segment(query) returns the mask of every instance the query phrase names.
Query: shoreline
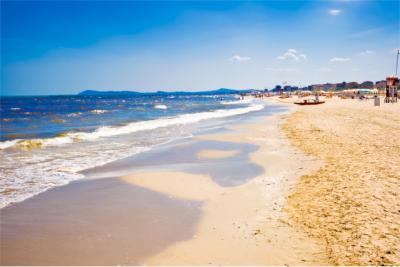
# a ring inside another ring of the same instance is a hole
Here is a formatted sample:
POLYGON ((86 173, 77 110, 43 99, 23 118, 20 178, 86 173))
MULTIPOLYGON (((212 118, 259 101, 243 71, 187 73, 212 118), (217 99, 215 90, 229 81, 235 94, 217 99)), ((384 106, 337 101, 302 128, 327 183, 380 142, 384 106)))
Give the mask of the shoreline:
MULTIPOLYGON (((0 186, 4 188, 0 195, 0 208, 23 200, 57 186, 62 186, 74 181, 85 178, 80 174, 88 169, 94 168, 161 146, 172 141, 191 137, 200 131, 224 121, 257 111, 262 111, 263 106, 256 103, 257 101, 243 105, 224 105, 216 98, 203 97, 201 101, 197 98, 190 100, 193 106, 184 104, 186 98, 178 100, 159 99, 168 102, 170 106, 168 109, 160 111, 147 103, 144 110, 142 106, 147 100, 142 103, 138 99, 132 102, 119 99, 122 106, 116 106, 109 112, 92 113, 88 109, 85 115, 79 116, 65 117, 65 123, 56 125, 61 128, 72 122, 70 126, 60 131, 48 132, 49 136, 40 134, 35 137, 24 139, 14 139, 0 142, 0 154, 4 159, 0 164, 3 171, 0 175, 0 186), (86 123, 95 123, 88 128, 86 123), (115 121, 108 117, 106 116, 115 116, 115 121)), ((33 123, 33 113, 27 118, 26 123, 33 123)), ((226 98, 233 100, 233 95, 226 98)))
POLYGON ((299 107, 289 103, 294 99, 266 99, 267 107, 280 107, 276 113, 270 112, 237 120, 218 131, 207 131, 186 140, 117 161, 86 172, 87 179, 51 189, 22 202, 1 209, 1 265, 80 265, 85 264, 114 265, 274 265, 357 265, 398 264, 400 260, 400 216, 398 212, 400 188, 400 159, 396 153, 400 148, 400 139, 392 139, 400 130, 400 106, 389 104, 374 108, 372 101, 329 99, 321 106, 299 107))
POLYGON ((8 263, 89 264, 92 253, 102 250, 105 244, 99 242, 98 237, 108 231, 112 246, 97 259, 99 264, 163 264, 167 265, 182 264, 254 264, 258 265, 279 264, 298 264, 319 265, 326 262, 319 242, 309 238, 292 228, 282 209, 289 191, 297 181, 297 176, 317 167, 310 158, 291 148, 278 127, 282 117, 287 117, 288 113, 270 114, 232 125, 231 130, 215 134, 201 135, 194 138, 188 149, 183 146, 169 148, 178 153, 175 161, 165 154, 146 159, 162 169, 147 169, 140 182, 132 178, 109 178, 76 182, 54 189, 2 210, 4 217, 14 220, 27 212, 21 225, 11 226, 10 220, 2 221, 7 244, 17 252, 23 239, 25 248, 33 247, 19 256, 2 246, 3 255, 8 255, 1 263, 8 263), (106 223, 108 217, 113 218, 118 214, 132 208, 143 211, 146 207, 126 193, 130 191, 147 192, 142 197, 148 203, 156 208, 163 202, 150 200, 166 198, 172 201, 158 220, 156 214, 149 214, 141 220, 158 222, 162 224, 151 228, 139 225, 127 228, 129 224, 134 225, 135 214, 128 214, 123 225, 106 223), (118 242, 125 235, 134 235, 137 231, 154 237, 141 244, 147 252, 142 251, 140 258, 137 252, 119 248, 118 242), (82 233, 83 243, 74 237, 65 238, 64 252, 61 256, 57 246, 51 245, 59 242, 58 238, 63 236, 71 220, 80 221, 72 228, 82 233), (180 213, 185 210, 186 221, 191 222, 185 226, 179 226, 180 213), (26 240, 30 236, 36 236, 42 239, 41 246, 26 240), (86 196, 78 193, 83 186, 93 187, 86 196), (233 183, 222 177, 227 174, 241 178, 233 183), (102 218, 97 220, 87 236, 84 229, 93 224, 92 218, 102 218), (52 203, 64 205, 65 212, 60 211, 52 203), (176 189, 183 183, 185 189, 181 195, 176 189), (101 183, 113 183, 116 187, 105 188, 101 183), (74 261, 67 260, 70 251, 74 251, 74 261), (95 210, 86 214, 81 206, 95 210), (243 170, 254 177, 241 177, 243 170), (37 220, 46 222, 43 227, 36 224, 37 220), (158 165, 169 158, 167 165, 158 165), (176 227, 181 234, 172 234, 176 227), (53 257, 48 256, 49 247, 53 257), (25 232, 24 238, 17 235, 25 232), (121 253, 129 256, 120 258, 121 253), (103 195, 104 199, 99 199, 99 195, 103 195), (200 167, 193 169, 200 162, 200 167), (220 247, 227 247, 222 252, 220 247), (172 166, 183 166, 176 169, 172 166), (53 225, 55 219, 58 223, 53 225))
MULTIPOLYGON (((154 172, 138 173, 121 177, 126 182, 178 198, 190 200, 198 200, 203 202, 203 214, 193 238, 172 244, 162 251, 145 259, 146 264, 153 265, 175 265, 179 264, 190 265, 282 265, 286 264, 295 265, 320 265, 326 263, 321 243, 293 229, 287 217, 282 211, 287 197, 297 182, 297 177, 317 169, 322 164, 307 156, 289 146, 288 141, 280 132, 279 125, 291 112, 290 111, 261 118, 256 121, 231 127, 234 131, 230 133, 200 136, 197 140, 207 140, 256 144, 260 148, 250 154, 250 161, 262 167, 264 172, 242 185, 231 187, 224 187, 216 185, 207 175, 196 176, 183 172, 154 172)), ((218 153, 222 158, 225 154, 218 153)))
POLYGON ((400 189, 400 159, 396 153, 400 148, 400 139, 392 138, 400 131, 399 106, 388 104, 374 108, 372 101, 328 99, 323 106, 299 107, 292 104, 293 99, 266 99, 267 107, 285 107, 277 112, 248 117, 224 126, 220 131, 204 132, 189 139, 102 166, 86 173, 88 178, 55 188, 0 210, 2 234, 1 239, 2 265, 77 265, 88 264, 111 265, 313 265, 359 265, 398 264, 400 260, 400 214, 398 210, 400 189))

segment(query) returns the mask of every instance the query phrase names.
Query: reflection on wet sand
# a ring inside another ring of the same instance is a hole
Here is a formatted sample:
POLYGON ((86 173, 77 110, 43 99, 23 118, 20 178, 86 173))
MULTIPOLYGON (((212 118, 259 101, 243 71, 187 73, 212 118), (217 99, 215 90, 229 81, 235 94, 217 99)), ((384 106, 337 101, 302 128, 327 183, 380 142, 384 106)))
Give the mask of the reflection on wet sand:
POLYGON ((153 171, 181 171, 193 174, 208 175, 219 185, 228 187, 242 185, 258 175, 262 174, 264 169, 259 165, 255 164, 250 161, 250 154, 258 150, 258 145, 235 142, 227 142, 211 140, 189 140, 178 145, 166 146, 159 149, 150 151, 120 160, 83 172, 88 177, 98 178, 104 176, 122 176, 138 172, 153 171), (199 157, 205 150, 209 157, 199 157), (223 154, 225 157, 215 157, 215 150, 219 154, 223 154), (213 151, 214 155, 210 155, 208 151, 213 151), (233 153, 228 157, 226 157, 227 153, 233 153))
POLYGON ((201 202, 178 200, 140 187, 129 185, 115 178, 70 183, 66 186, 53 189, 23 202, 1 209, 1 265, 133 265, 144 264, 143 258, 158 252, 171 243, 191 238, 194 234, 197 222, 201 214, 201 202))

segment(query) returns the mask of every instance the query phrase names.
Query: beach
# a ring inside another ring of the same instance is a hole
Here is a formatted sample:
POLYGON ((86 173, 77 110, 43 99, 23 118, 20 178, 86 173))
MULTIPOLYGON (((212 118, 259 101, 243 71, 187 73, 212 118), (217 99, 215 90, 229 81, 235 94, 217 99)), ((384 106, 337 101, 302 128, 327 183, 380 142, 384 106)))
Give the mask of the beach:
POLYGON ((162 149, 142 153, 131 159, 126 159, 95 168, 82 173, 89 178, 52 189, 21 202, 2 209, 1 264, 25 264, 64 265, 88 264, 111 265, 119 264, 150 265, 244 265, 298 264, 316 265, 326 263, 322 243, 293 228, 283 209, 286 198, 295 186, 298 176, 318 169, 321 163, 291 147, 279 127, 282 120, 290 114, 292 106, 276 104, 269 102, 265 110, 281 110, 266 115, 248 116, 246 120, 226 126, 224 131, 206 132, 184 142, 169 145, 162 149))
POLYGON ((338 99, 334 98, 319 106, 302 108, 293 114, 283 125, 283 129, 293 144, 309 155, 314 156, 324 161, 324 165, 318 171, 301 177, 295 191, 288 199, 288 204, 285 209, 296 225, 311 235, 324 241, 328 259, 331 264, 344 265, 400 265, 400 155, 400 108, 399 104, 383 104, 376 108, 371 100, 338 99))
MULTIPOLYGON (((155 265, 279 265, 287 264, 294 265, 316 265, 325 263, 321 243, 291 228, 287 217, 282 210, 287 195, 296 182, 297 175, 307 172, 318 167, 320 163, 314 161, 289 147, 286 139, 280 134, 279 123, 283 115, 266 117, 257 122, 234 127, 235 133, 200 136, 199 139, 206 140, 224 141, 255 144, 260 147, 250 155, 250 161, 264 167, 264 172, 242 185, 233 187, 224 187, 216 185, 208 176, 195 176, 184 173, 149 172, 151 173, 129 175, 121 178, 127 182, 169 195, 181 198, 202 201, 203 205, 202 209, 203 213, 195 234, 192 239, 179 242, 170 246, 165 250, 146 259, 146 264, 155 265)), ((228 154, 214 151, 199 151, 200 156, 213 158, 222 157, 228 154)))
POLYGON ((294 99, 280 99, 275 97, 266 100, 266 110, 276 111, 255 116, 251 114, 216 131, 207 131, 190 138, 130 157, 87 170, 81 173, 88 178, 55 188, 2 209, 1 260, 2 265, 256 265, 366 265, 399 263, 399 148, 399 140, 393 137, 399 130, 399 107, 395 104, 374 107, 372 101, 328 99, 324 105, 300 107, 292 104, 294 99))
POLYGON ((1 1, 0 158, 0 266, 340 266, 400 266, 400 26, 400 0, 370 1, 331 0, 195 1, 12 1, 1 1))

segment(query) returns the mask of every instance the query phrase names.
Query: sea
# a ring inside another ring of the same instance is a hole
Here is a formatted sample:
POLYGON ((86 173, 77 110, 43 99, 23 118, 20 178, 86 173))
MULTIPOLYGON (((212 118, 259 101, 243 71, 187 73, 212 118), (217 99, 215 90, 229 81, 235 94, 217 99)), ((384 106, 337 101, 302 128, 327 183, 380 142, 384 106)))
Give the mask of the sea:
POLYGON ((59 186, 84 177, 81 171, 156 148, 161 145, 181 139, 193 137, 194 134, 218 128, 224 127, 229 119, 265 109, 265 102, 253 99, 240 100, 238 95, 232 94, 197 94, 181 94, 119 95, 80 95, 1 97, 0 176, 0 208, 23 200, 54 187, 59 186))

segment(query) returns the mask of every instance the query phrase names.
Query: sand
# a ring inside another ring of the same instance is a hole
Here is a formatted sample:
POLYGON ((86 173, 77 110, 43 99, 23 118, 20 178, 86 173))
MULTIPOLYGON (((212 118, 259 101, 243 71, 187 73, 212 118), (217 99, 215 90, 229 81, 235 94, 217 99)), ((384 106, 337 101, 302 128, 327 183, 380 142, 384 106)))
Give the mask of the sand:
POLYGON ((67 186, 57 187, 24 201, 1 210, 0 263, 4 265, 229 265, 320 265, 326 263, 323 243, 293 228, 286 213, 282 211, 288 195, 294 189, 298 176, 310 173, 318 169, 322 163, 292 147, 279 128, 279 124, 289 113, 265 117, 259 117, 251 123, 231 126, 229 131, 212 135, 203 135, 177 146, 172 145, 142 154, 135 159, 129 158, 102 166, 85 173, 88 179, 71 183, 67 186))
MULTIPOLYGON (((199 136, 191 149, 183 147, 161 153, 162 168, 150 168, 160 159, 144 157, 141 162, 145 168, 122 177, 75 183, 46 192, 2 211, 2 264, 72 264, 99 264, 103 265, 132 264, 161 265, 320 265, 334 264, 353 265, 400 264, 400 224, 400 168, 400 137, 400 104, 387 104, 374 108, 372 101, 328 99, 324 105, 299 107, 292 104, 293 99, 276 100, 291 107, 287 113, 260 118, 255 122, 231 126, 227 133, 199 136), (230 169, 214 170, 218 164, 229 169, 229 162, 241 166, 256 165, 262 170, 236 184, 217 182, 221 173, 229 174, 230 169), (210 161, 217 163, 211 169, 210 161), (226 142, 225 146, 214 141, 226 142), (187 167, 179 170, 180 164, 187 167), (193 167, 205 168, 200 171, 193 167)), ((107 173, 107 169, 99 168, 101 172, 107 173)))
POLYGON ((384 104, 379 107, 373 107, 373 101, 343 100, 335 98, 322 105, 301 107, 284 123, 283 128, 293 144, 309 155, 315 156, 324 161, 324 165, 316 172, 302 176, 295 192, 290 195, 286 209, 298 229, 304 230, 311 236, 316 237, 324 242, 328 259, 331 264, 350 265, 400 265, 400 104, 384 104))
POLYGON ((77 181, 61 187, 57 187, 38 195, 0 210, 0 265, 48 265, 52 266, 81 265, 142 265, 145 258, 161 251, 171 243, 191 238, 196 231, 196 226, 201 214, 201 203, 197 201, 182 200, 174 198, 140 187, 133 186, 124 182, 117 178, 106 178, 102 179, 77 181))
POLYGON ((120 178, 128 183, 168 195, 172 198, 195 200, 202 202, 202 216, 199 221, 193 238, 172 244, 159 253, 149 256, 143 260, 147 265, 281 265, 285 264, 296 265, 317 265, 326 264, 323 244, 292 227, 290 221, 282 210, 286 202, 286 198, 297 181, 297 177, 319 168, 322 164, 313 158, 304 156, 301 152, 291 147, 279 129, 279 124, 283 116, 274 115, 263 119, 256 123, 240 125, 233 128, 234 133, 199 136, 198 140, 212 140, 255 144, 259 146, 258 150, 250 154, 250 161, 263 167, 264 173, 239 186, 220 186, 207 175, 202 175, 173 171, 136 173, 120 178))
POLYGON ((206 149, 202 150, 196 155, 200 158, 214 159, 227 158, 235 156, 239 154, 239 151, 237 150, 227 150, 229 151, 224 150, 206 149))
POLYGON ((176 172, 153 172, 149 173, 137 173, 127 176, 122 177, 123 180, 129 183, 141 186, 146 188, 150 188, 155 191, 165 194, 171 197, 175 197, 196 200, 205 200, 222 193, 222 190, 211 180, 209 176, 203 175, 198 175, 176 172))

